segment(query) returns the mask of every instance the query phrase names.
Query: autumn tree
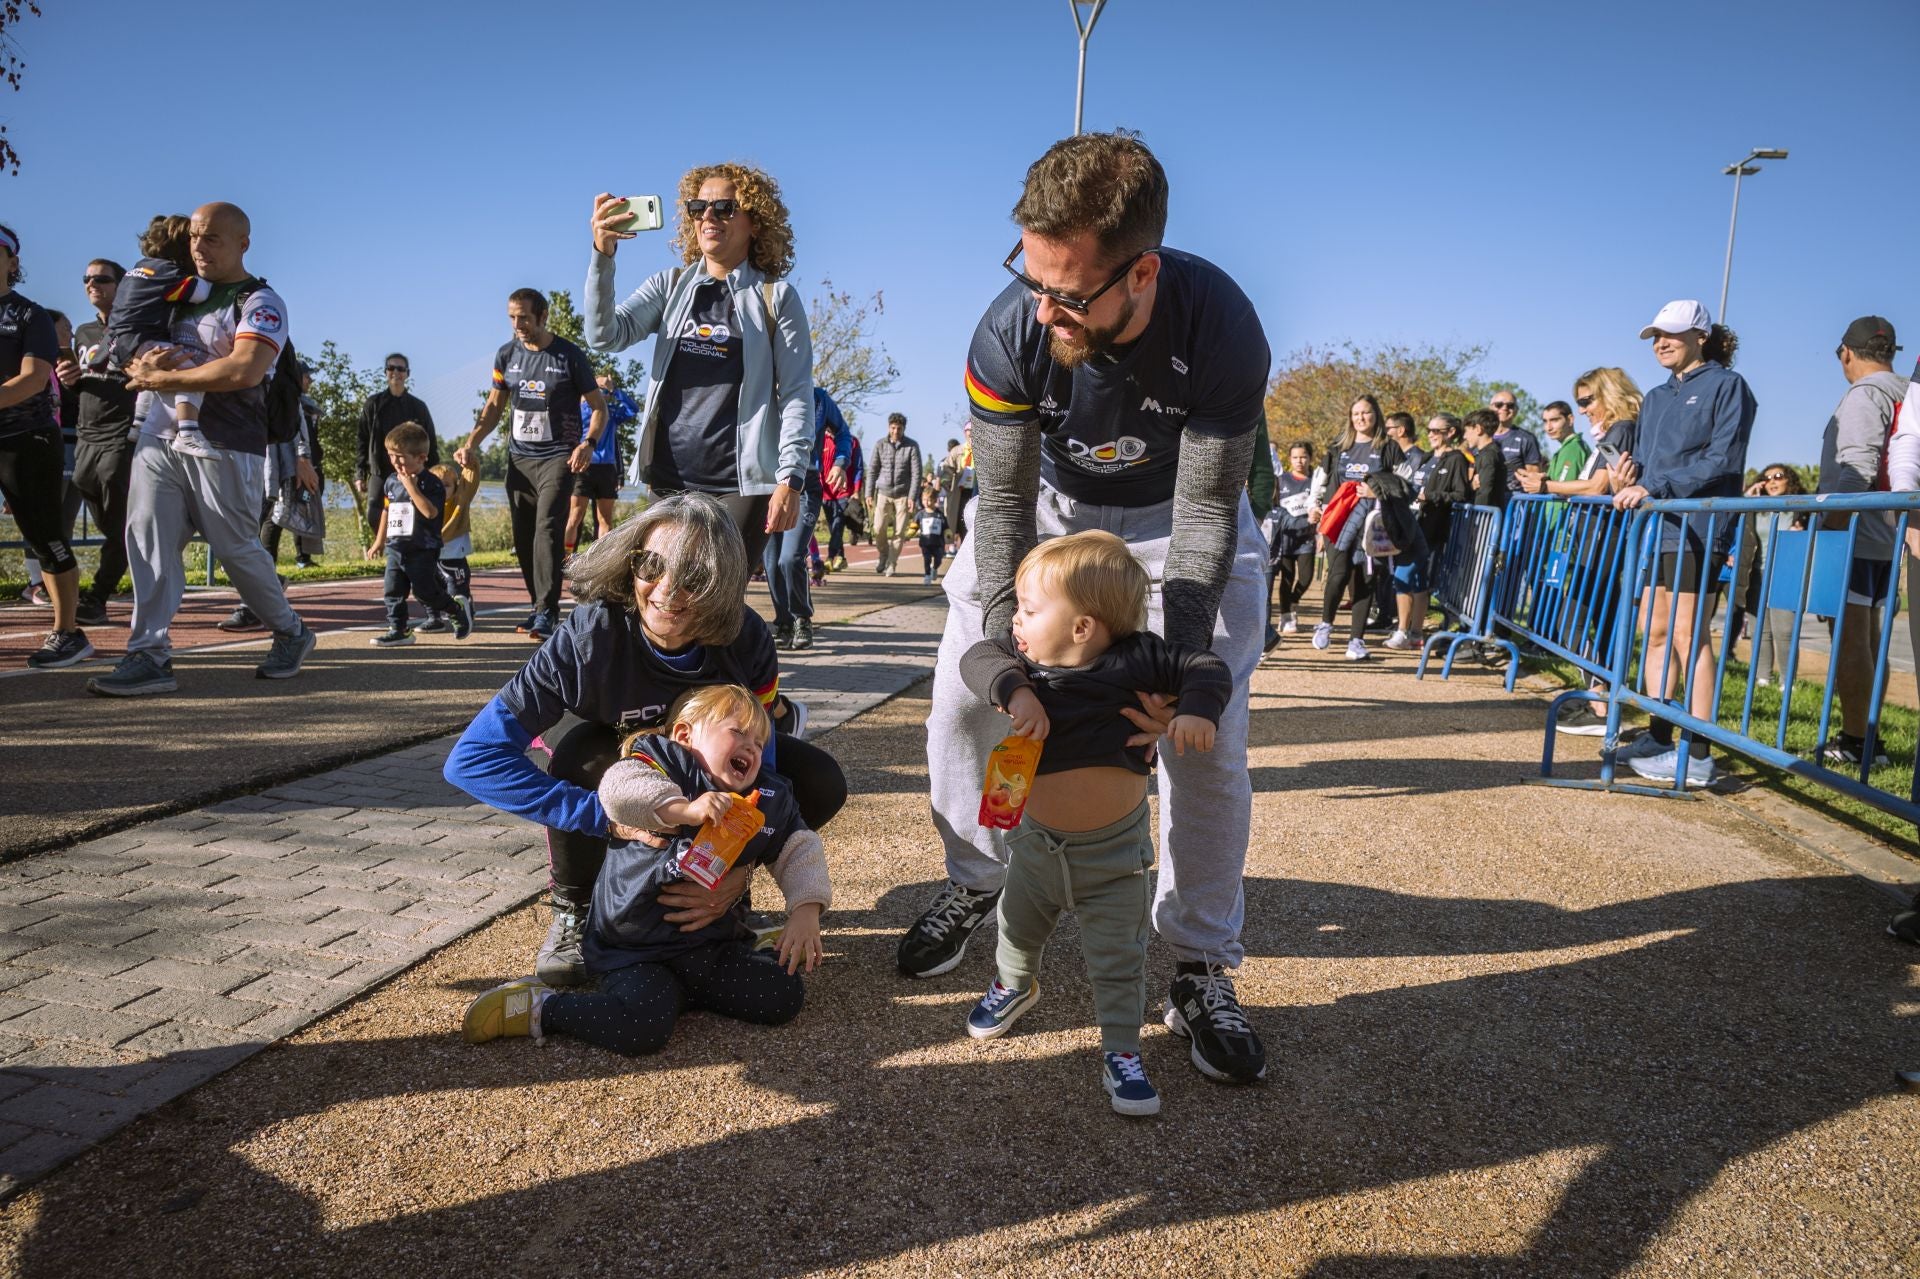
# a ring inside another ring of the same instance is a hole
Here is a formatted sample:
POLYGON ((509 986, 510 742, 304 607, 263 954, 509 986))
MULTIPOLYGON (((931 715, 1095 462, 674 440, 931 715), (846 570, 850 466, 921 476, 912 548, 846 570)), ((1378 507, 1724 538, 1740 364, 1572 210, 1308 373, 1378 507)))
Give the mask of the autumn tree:
MULTIPOLYGON (((41 16, 41 11, 32 0, 0 0, 0 76, 15 92, 19 91, 25 63, 18 53, 19 47, 12 33, 25 16, 41 16)), ((5 125, 0 123, 0 168, 5 168, 15 175, 19 172, 20 156, 7 134, 5 125)))
POLYGON ((882 292, 876 291, 866 300, 856 301, 849 292, 835 291, 830 280, 822 280, 822 292, 808 304, 814 359, 814 383, 831 395, 851 423, 856 411, 894 390, 900 372, 883 345, 872 334, 879 316, 885 312, 882 292))
POLYGON ((1321 450, 1334 444, 1346 426, 1351 405, 1363 394, 1373 393, 1386 413, 1409 412, 1422 427, 1435 412, 1461 413, 1484 406, 1495 389, 1512 389, 1521 406, 1520 424, 1530 430, 1538 420, 1533 399, 1510 382, 1485 381, 1473 375, 1488 353, 1486 345, 1450 346, 1361 345, 1350 342, 1332 348, 1304 347, 1287 356, 1271 380, 1265 402, 1269 434, 1281 447, 1298 438, 1310 439, 1321 450))

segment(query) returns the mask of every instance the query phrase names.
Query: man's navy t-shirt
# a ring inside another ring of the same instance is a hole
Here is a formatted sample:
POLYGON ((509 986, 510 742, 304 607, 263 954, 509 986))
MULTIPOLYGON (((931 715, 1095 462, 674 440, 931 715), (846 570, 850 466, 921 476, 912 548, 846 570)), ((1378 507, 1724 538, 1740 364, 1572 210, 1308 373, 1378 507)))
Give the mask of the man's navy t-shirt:
POLYGON ((1524 467, 1544 467, 1544 459, 1538 439, 1529 431, 1515 427, 1495 434, 1494 441, 1500 449, 1506 463, 1508 489, 1512 492, 1524 491, 1518 472, 1524 467))
POLYGON ((1149 506, 1172 498, 1183 431, 1225 438, 1260 430, 1271 353, 1252 303, 1226 273, 1200 257, 1163 248, 1151 321, 1139 339, 1111 355, 1098 354, 1073 369, 1056 361, 1050 351, 1047 328, 1037 320, 1035 296, 1016 280, 995 299, 978 325, 970 349, 965 381, 973 417, 987 423, 1037 426, 1042 436, 1041 477, 1051 488, 1082 502, 1129 507, 1149 506))
POLYGON ((579 347, 555 335, 544 349, 531 352, 516 338, 499 349, 493 366, 493 387, 508 395, 509 453, 514 456, 536 459, 568 456, 582 439, 580 405, 582 398, 597 389, 591 365, 579 347))

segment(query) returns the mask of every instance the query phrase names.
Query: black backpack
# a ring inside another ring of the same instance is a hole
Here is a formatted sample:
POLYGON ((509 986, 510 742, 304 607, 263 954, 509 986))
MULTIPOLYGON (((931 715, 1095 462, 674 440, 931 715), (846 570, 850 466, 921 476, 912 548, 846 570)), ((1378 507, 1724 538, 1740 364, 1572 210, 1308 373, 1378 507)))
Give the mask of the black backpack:
MULTIPOLYGON (((282 342, 272 374, 264 389, 268 444, 286 444, 296 440, 303 425, 300 383, 301 365, 291 341, 282 342)), ((235 317, 237 322, 251 296, 268 283, 264 278, 254 277, 245 284, 235 300, 235 317)))

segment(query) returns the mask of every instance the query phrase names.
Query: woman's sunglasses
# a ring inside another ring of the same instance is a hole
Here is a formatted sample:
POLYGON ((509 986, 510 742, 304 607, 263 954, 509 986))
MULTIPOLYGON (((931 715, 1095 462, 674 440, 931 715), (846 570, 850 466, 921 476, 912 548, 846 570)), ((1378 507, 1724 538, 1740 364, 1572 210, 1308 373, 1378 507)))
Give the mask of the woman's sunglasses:
POLYGON ((698 222, 710 211, 717 220, 724 222, 731 220, 740 210, 739 202, 733 199, 708 200, 693 198, 683 202, 688 219, 698 222))
POLYGON ((1576 406, 1582 409, 1586 409, 1592 405, 1597 397, 1593 395, 1586 395, 1588 396, 1577 397, 1575 401, 1576 406))
POLYGON ((1784 482, 1788 481, 1790 477, 1788 475, 1779 473, 1771 473, 1764 476, 1764 479, 1769 482, 1784 482))

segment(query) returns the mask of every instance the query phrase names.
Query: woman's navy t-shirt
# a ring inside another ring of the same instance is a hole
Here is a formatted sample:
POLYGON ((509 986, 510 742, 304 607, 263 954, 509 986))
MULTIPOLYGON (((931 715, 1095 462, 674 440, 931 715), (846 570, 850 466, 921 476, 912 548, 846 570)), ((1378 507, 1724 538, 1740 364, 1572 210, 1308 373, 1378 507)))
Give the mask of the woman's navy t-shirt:
MULTIPOLYGON (((46 310, 18 293, 10 293, 0 300, 0 382, 9 381, 20 374, 25 358, 32 357, 44 361, 50 370, 57 361, 57 340, 52 318, 46 310)), ((52 428, 56 425, 50 380, 48 386, 20 403, 0 410, 0 436, 8 436, 52 428)))

